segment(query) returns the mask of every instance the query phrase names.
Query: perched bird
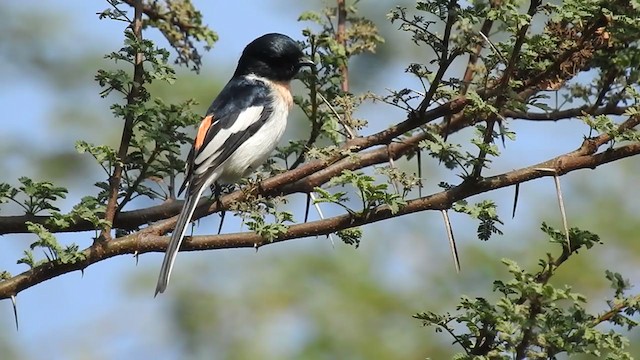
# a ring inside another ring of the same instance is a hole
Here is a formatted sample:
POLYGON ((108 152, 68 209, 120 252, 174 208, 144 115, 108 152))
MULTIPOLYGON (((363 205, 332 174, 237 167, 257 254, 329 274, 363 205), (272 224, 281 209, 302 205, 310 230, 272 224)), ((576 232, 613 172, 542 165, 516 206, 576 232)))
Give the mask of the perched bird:
POLYGON ((276 33, 269 33, 254 40, 246 46, 239 60, 235 73, 210 106, 200 125, 187 161, 185 181, 180 191, 187 189, 184 205, 179 216, 162 264, 155 294, 165 292, 176 257, 187 228, 191 220, 199 199, 206 188, 215 183, 233 183, 248 175, 263 163, 274 149, 285 131, 288 114, 293 104, 293 99, 290 89, 290 82, 303 66, 314 66, 313 62, 305 57, 299 45, 288 36, 276 33))

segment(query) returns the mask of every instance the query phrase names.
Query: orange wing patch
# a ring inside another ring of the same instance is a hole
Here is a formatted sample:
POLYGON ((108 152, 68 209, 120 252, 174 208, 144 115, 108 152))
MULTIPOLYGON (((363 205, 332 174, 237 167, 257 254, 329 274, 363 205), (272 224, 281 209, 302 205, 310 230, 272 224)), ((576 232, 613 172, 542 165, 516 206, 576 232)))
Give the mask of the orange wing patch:
POLYGON ((194 146, 196 150, 199 150, 203 144, 207 133, 213 121, 213 115, 209 115, 204 118, 199 127, 196 137, 195 136, 194 146))

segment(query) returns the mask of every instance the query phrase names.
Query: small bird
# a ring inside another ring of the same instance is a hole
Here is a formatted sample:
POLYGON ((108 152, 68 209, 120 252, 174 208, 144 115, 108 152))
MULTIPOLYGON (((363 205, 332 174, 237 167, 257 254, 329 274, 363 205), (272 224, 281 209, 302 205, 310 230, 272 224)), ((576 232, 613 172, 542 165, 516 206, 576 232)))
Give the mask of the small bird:
POLYGON ((290 89, 290 83, 302 67, 315 65, 312 61, 305 57, 298 43, 286 35, 275 33, 269 33, 255 39, 245 47, 232 78, 213 101, 199 127, 191 150, 187 158, 185 181, 180 190, 179 194, 186 188, 186 198, 175 227, 161 267, 155 294, 165 292, 175 260, 187 227, 191 220, 199 199, 208 186, 218 183, 233 183, 248 175, 267 160, 285 131, 288 114, 293 105, 293 99, 290 89))

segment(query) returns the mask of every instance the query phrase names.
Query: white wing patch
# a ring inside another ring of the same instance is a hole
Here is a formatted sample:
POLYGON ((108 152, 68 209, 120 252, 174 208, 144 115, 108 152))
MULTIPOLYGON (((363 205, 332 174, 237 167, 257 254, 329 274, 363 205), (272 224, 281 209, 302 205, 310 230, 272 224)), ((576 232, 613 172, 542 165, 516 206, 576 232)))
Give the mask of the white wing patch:
POLYGON ((205 144, 194 160, 194 165, 196 165, 194 171, 197 175, 206 172, 210 164, 214 162, 223 150, 223 146, 231 134, 239 133, 246 130, 251 125, 259 120, 264 108, 263 106, 254 106, 248 108, 239 114, 233 123, 231 127, 219 131, 209 143, 205 144))

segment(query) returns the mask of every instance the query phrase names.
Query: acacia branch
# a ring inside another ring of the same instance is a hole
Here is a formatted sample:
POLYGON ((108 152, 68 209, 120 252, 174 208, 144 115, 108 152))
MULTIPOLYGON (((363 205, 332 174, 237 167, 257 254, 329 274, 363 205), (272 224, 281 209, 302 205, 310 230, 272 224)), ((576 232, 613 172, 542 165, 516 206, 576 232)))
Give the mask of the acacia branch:
MULTIPOLYGON (((473 52, 470 54, 462 81, 460 93, 463 95, 465 94, 468 88, 471 83, 476 72, 476 65, 481 53, 483 46, 484 41, 477 44, 473 52)), ((487 36, 487 38, 493 26, 493 20, 486 18, 481 26, 480 33, 487 36)), ((493 9, 497 6, 501 5, 501 0, 492 0, 489 4, 491 9, 493 9)))
MULTIPOLYGON (((421 118, 411 118, 378 133, 350 140, 341 148, 344 150, 351 149, 355 152, 381 145, 391 144, 388 148, 377 149, 372 152, 362 152, 355 163, 351 160, 340 162, 343 157, 337 157, 324 161, 312 161, 297 168, 263 181, 261 187, 266 193, 276 193, 276 188, 282 196, 297 191, 301 192, 313 190, 313 186, 304 190, 301 185, 292 185, 299 180, 314 174, 312 183, 318 186, 323 184, 323 180, 346 169, 356 169, 388 161, 390 155, 395 160, 415 149, 418 143, 428 137, 428 133, 422 133, 391 143, 397 137, 431 121, 449 114, 460 112, 469 102, 463 96, 429 111, 421 118), (335 164, 331 169, 329 164, 335 164), (282 187, 288 184, 287 189, 282 187)), ((119 212, 114 219, 113 227, 125 230, 135 230, 146 224, 166 219, 177 214, 181 210, 182 201, 170 201, 158 205, 136 210, 119 212)), ((27 221, 43 225, 51 232, 78 232, 95 230, 95 226, 88 221, 78 218, 67 228, 61 228, 49 223, 50 216, 19 215, 0 217, 0 235, 15 233, 29 233, 25 224, 27 221)), ((516 113, 506 109, 503 114, 509 117, 514 116, 526 120, 558 120, 577 116, 587 112, 587 107, 553 112, 548 114, 526 113, 516 113)), ((443 122, 436 131, 442 136, 454 133, 471 124, 462 116, 447 123, 443 122)), ((605 106, 593 111, 590 115, 611 114, 621 115, 626 111, 626 107, 605 106)), ((221 198, 223 204, 241 200, 241 192, 239 191, 221 198)))
MULTIPOLYGON (((345 150, 359 151, 379 145, 389 144, 395 138, 405 133, 444 116, 449 113, 456 113, 462 110, 469 102, 464 98, 458 98, 426 112, 422 117, 412 117, 387 129, 368 136, 355 138, 347 141, 340 149, 345 150)), ((177 215, 181 208, 182 201, 168 201, 163 204, 143 209, 121 212, 116 215, 113 222, 113 227, 125 230, 134 230, 143 225, 177 215)), ((78 217, 69 227, 64 228, 48 223, 50 216, 21 215, 0 217, 0 235, 14 233, 29 233, 24 222, 28 221, 45 226, 51 232, 74 232, 95 230, 95 225, 78 217)), ((271 192, 278 187, 301 179, 323 169, 328 165, 342 159, 347 155, 339 155, 324 161, 318 160, 312 161, 297 168, 275 176, 262 182, 260 187, 267 192, 271 192)), ((464 127, 459 124, 453 124, 442 130, 451 133, 460 130, 464 127)), ((239 199, 240 191, 225 196, 221 199, 239 199)), ((393 153, 402 154, 397 148, 393 146, 393 153)))
POLYGON ((640 302, 640 295, 636 295, 628 299, 612 306, 611 309, 603 313, 596 318, 592 321, 591 326, 594 327, 604 322, 609 321, 617 315, 624 311, 626 309, 630 307, 634 303, 640 302))
MULTIPOLYGON (((341 230, 372 223, 426 210, 440 210, 450 208, 454 202, 482 193, 552 175, 548 172, 538 171, 539 168, 554 169, 557 175, 562 175, 581 169, 592 169, 613 161, 640 154, 640 143, 633 143, 597 153, 584 155, 583 146, 573 152, 565 154, 535 165, 482 179, 476 182, 465 182, 448 190, 411 200, 395 214, 385 205, 380 206, 364 213, 345 214, 312 222, 293 225, 283 234, 273 241, 267 240, 252 232, 204 236, 186 237, 181 250, 190 251, 231 248, 255 248, 278 242, 312 236, 326 235, 341 230)), ((93 264, 115 256, 127 254, 139 254, 165 251, 169 240, 165 235, 175 226, 176 217, 156 223, 132 234, 106 242, 97 242, 83 251, 84 260, 68 264, 63 264, 56 260, 36 267, 4 281, 0 282, 0 299, 10 298, 23 290, 62 274, 84 269, 93 264)), ((201 217, 204 210, 201 206, 197 215, 201 217)), ((272 177, 271 182, 277 181, 272 177)))
POLYGON ((129 185, 126 193, 118 206, 117 211, 119 213, 123 207, 133 199, 133 196, 136 191, 138 187, 146 178, 147 172, 152 163, 156 160, 156 158, 160 153, 160 149, 157 145, 143 165, 138 175, 132 184, 129 185))
POLYGON ((445 73, 453 61, 457 57, 457 53, 449 53, 449 44, 451 36, 451 32, 457 16, 458 5, 456 0, 450 0, 447 6, 447 20, 446 20, 444 33, 441 41, 442 51, 440 55, 438 70, 430 86, 428 91, 418 107, 418 113, 423 114, 428 108, 435 93, 443 78, 445 73))
MULTIPOLYGON (((125 114, 125 122, 121 140, 118 152, 118 157, 113 172, 109 178, 109 191, 105 213, 105 219, 110 225, 105 226, 101 233, 101 239, 106 240, 111 238, 111 231, 113 222, 118 209, 117 203, 120 191, 120 186, 122 179, 123 166, 126 161, 129 145, 131 141, 135 119, 134 113, 130 111, 125 114)), ((144 81, 143 55, 138 44, 134 60, 134 68, 133 81, 129 92, 127 96, 127 105, 131 106, 135 104, 140 100, 143 90, 142 86, 144 81)), ((134 18, 131 27, 133 34, 139 43, 142 41, 142 0, 136 0, 134 6, 134 18)))
POLYGON ((555 121, 574 118, 584 115, 598 116, 599 115, 622 115, 630 108, 625 106, 617 106, 614 104, 608 104, 608 105, 594 109, 592 106, 586 105, 580 107, 563 110, 558 110, 546 113, 528 112, 521 112, 509 110, 505 110, 502 114, 506 117, 512 118, 515 120, 550 121, 555 121))
MULTIPOLYGON (((170 11, 164 12, 161 11, 161 7, 156 2, 154 6, 147 4, 142 4, 142 11, 150 20, 155 21, 163 21, 170 22, 172 25, 177 27, 180 31, 184 33, 188 33, 197 27, 197 26, 189 22, 172 15, 170 11)), ((134 8, 138 0, 123 0, 123 2, 134 8)))
POLYGON ((347 93, 349 90, 348 59, 347 48, 346 23, 347 19, 347 12, 346 7, 345 0, 337 0, 337 31, 335 35, 336 40, 344 49, 346 56, 343 63, 341 63, 339 69, 341 77, 341 88, 342 92, 347 93))

